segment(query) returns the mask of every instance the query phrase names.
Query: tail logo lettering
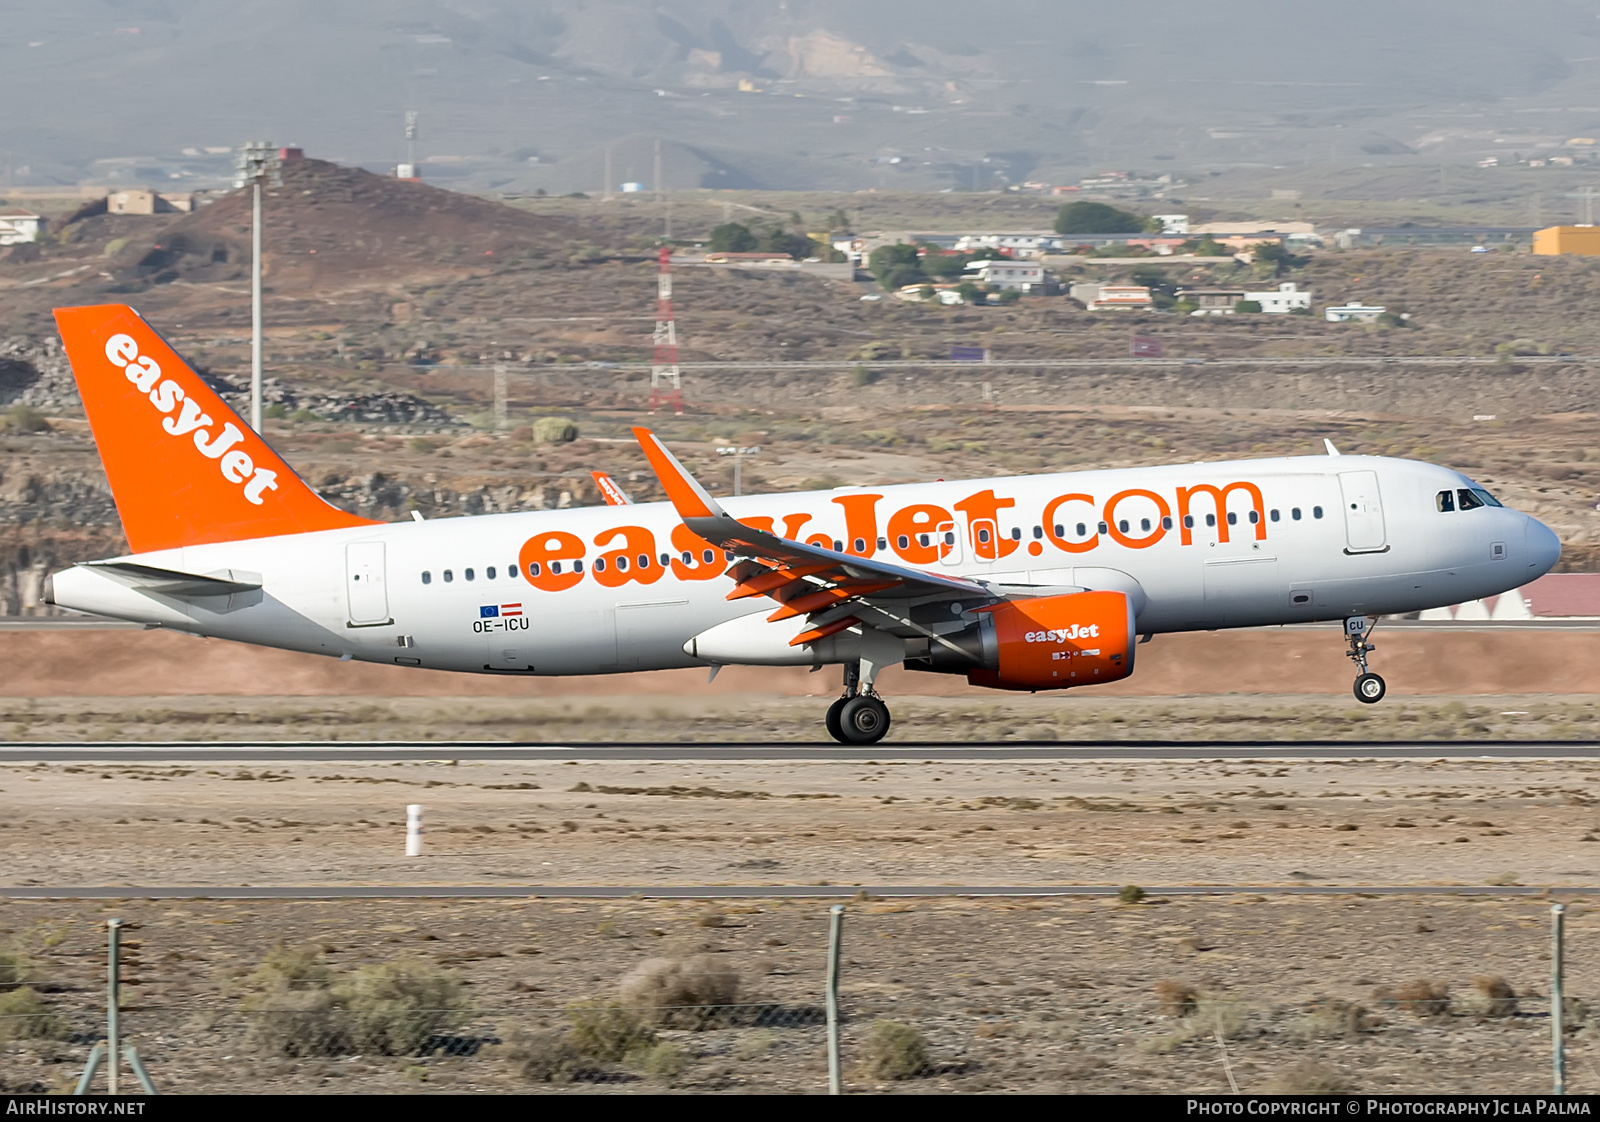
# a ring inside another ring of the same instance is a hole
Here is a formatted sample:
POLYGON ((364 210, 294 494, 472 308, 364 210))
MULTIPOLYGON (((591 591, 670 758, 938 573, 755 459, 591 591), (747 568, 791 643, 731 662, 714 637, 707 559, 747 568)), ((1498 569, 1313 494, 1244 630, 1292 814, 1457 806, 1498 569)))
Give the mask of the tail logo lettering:
POLYGON ((277 472, 256 466, 248 454, 231 447, 244 439, 244 434, 231 422, 225 423, 220 433, 215 435, 206 427, 215 423, 195 402, 187 399, 183 389, 172 380, 162 380, 160 367, 151 357, 140 355, 137 342, 128 334, 117 334, 108 339, 105 346, 105 355, 148 399, 157 412, 163 414, 162 427, 169 436, 178 437, 191 434, 196 448, 203 456, 217 461, 220 472, 229 483, 241 487, 246 501, 261 506, 265 491, 277 489, 277 472))

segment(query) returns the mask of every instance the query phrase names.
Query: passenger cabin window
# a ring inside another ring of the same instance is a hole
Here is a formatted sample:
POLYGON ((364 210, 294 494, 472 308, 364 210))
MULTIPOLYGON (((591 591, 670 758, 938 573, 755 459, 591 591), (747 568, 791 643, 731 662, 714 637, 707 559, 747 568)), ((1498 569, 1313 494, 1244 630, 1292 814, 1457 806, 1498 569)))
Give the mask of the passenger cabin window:
POLYGON ((538 562, 531 562, 528 569, 528 574, 530 578, 540 576, 542 572, 542 565, 538 562))
POLYGON ((1104 534, 1108 532, 1108 527, 1106 522, 1098 522, 1098 533, 1104 534))
MULTIPOLYGON (((594 564, 594 572, 603 572, 606 568, 606 562, 603 557, 597 559, 594 564)), ((625 565, 619 565, 619 568, 625 568, 625 565)))
POLYGON ((1280 511, 1277 509, 1272 509, 1269 516, 1271 521, 1276 522, 1280 521, 1280 511))
POLYGON ((1141 520, 1141 530, 1148 533, 1152 527, 1151 519, 1146 518, 1141 520))
POLYGON ((1324 514, 1322 506, 1314 506, 1312 512, 1314 519, 1322 519, 1324 514))
POLYGON ((507 573, 509 579, 518 576, 518 568, 516 564, 512 564, 507 567, 507 573))
POLYGON ((425 585, 431 584, 432 576, 430 571, 423 571, 421 574, 421 583, 425 585))
POLYGON ((1185 515, 1183 518, 1183 524, 1185 528, 1190 529, 1194 528, 1195 524, 1194 516, 1190 515, 1185 515))
POLYGON ((583 560, 579 559, 573 561, 573 570, 577 573, 582 573, 584 564, 583 560))
POLYGON ((445 583, 449 583, 453 582, 453 570, 445 569, 442 575, 445 583))
POLYGON ((492 580, 496 579, 497 570, 493 565, 486 568, 485 573, 486 579, 492 580))
POLYGON ((853 541, 853 548, 855 553, 862 554, 866 553, 866 546, 865 539, 857 537, 853 541))
POLYGON ((1247 516, 1249 524, 1258 524, 1260 516, 1257 511, 1251 510, 1247 516))
POLYGON ((712 564, 715 560, 715 553, 712 549, 707 549, 702 552, 702 560, 704 564, 712 564))
POLYGON ((475 580, 475 571, 471 568, 464 569, 464 577, 468 582, 475 580))
POLYGON ((1302 512, 1300 508, 1296 507, 1291 509, 1291 519, 1297 521, 1302 519, 1302 512))
POLYGON ((1216 518, 1215 514, 1207 514, 1205 519, 1207 527, 1214 527, 1216 524, 1216 518))
POLYGON ((980 528, 978 531, 978 541, 982 544, 988 544, 991 536, 989 530, 986 528, 980 528))
POLYGON ((902 534, 897 537, 897 548, 903 550, 909 548, 910 543, 909 536, 902 534))
POLYGON ((1230 526, 1237 524, 1237 512, 1228 512, 1227 517, 1227 521, 1230 526))
POLYGON ((1123 520, 1119 520, 1118 525, 1119 531, 1125 534, 1129 532, 1130 526, 1129 521, 1125 519, 1123 520))
POLYGON ((1163 530, 1171 530, 1173 527, 1173 519, 1169 516, 1162 516, 1161 523, 1163 530))
POLYGON ((1022 533, 1020 527, 1013 527, 1010 532, 1010 536, 1012 540, 1017 541, 1021 540, 1022 533))
POLYGON ((636 558, 639 569, 649 569, 651 562, 649 555, 640 554, 636 558))
POLYGON ((1044 535, 1042 526, 1036 525, 1033 528, 1033 537, 1036 541, 1042 539, 1044 535))
POLYGON ((1083 523, 1078 523, 1075 527, 1075 536, 1080 537, 1087 537, 1087 526, 1083 523))

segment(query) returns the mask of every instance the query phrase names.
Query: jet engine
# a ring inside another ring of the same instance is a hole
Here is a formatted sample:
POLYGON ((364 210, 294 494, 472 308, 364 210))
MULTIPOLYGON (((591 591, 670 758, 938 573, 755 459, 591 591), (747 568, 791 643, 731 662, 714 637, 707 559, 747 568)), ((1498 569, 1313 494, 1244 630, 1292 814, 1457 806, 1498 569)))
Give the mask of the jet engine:
POLYGON ((1105 683, 1123 679, 1132 673, 1136 638, 1133 604, 1125 593, 1109 591, 1088 591, 1022 600, 1009 600, 970 611, 978 618, 966 628, 934 638, 908 641, 905 668, 948 673, 965 673, 970 684, 992 688, 1035 691, 1105 683))

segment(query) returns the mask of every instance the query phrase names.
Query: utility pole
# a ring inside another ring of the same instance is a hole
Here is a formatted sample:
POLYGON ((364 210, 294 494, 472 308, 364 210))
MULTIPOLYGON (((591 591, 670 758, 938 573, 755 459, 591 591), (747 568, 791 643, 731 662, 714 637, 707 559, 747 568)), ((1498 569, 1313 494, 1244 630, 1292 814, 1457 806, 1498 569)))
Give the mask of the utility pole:
POLYGON ((658 138, 654 143, 654 194, 657 202, 662 201, 662 165, 661 144, 658 138))
POLYGON ((416 157, 416 141, 418 129, 418 111, 410 110, 405 113, 405 137, 407 144, 407 165, 410 174, 402 178, 420 178, 417 168, 416 157))
POLYGON ((604 180, 602 190, 602 201, 610 202, 612 198, 612 147, 608 144, 604 151, 604 180))
POLYGON ((250 423, 253 430, 260 434, 263 425, 262 403, 262 183, 264 179, 273 187, 282 185, 277 156, 271 144, 254 140, 243 147, 236 161, 237 178, 234 185, 241 188, 247 182, 251 183, 253 196, 251 297, 252 317, 252 350, 250 423))
POLYGON ((744 456, 760 453, 760 446, 743 447, 727 446, 722 446, 715 449, 720 456, 734 456, 734 485, 733 492, 735 497, 742 495, 742 460, 744 456))

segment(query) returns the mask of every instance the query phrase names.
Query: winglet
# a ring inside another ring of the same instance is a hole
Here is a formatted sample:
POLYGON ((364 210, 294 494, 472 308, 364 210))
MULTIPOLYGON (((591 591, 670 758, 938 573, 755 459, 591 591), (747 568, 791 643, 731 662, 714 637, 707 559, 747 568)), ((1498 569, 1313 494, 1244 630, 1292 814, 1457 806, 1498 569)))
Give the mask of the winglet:
POLYGON ((1329 438, 1324 438, 1325 449, 1328 456, 1338 456, 1342 454, 1337 449, 1329 438))
POLYGON ((729 517, 720 506, 689 473, 653 432, 643 427, 634 427, 632 431, 638 441, 667 495, 681 517, 685 520, 720 517, 729 517))
POLYGON ((610 475, 598 470, 592 470, 591 475, 607 505, 612 506, 621 506, 632 505, 633 500, 620 487, 610 475))

